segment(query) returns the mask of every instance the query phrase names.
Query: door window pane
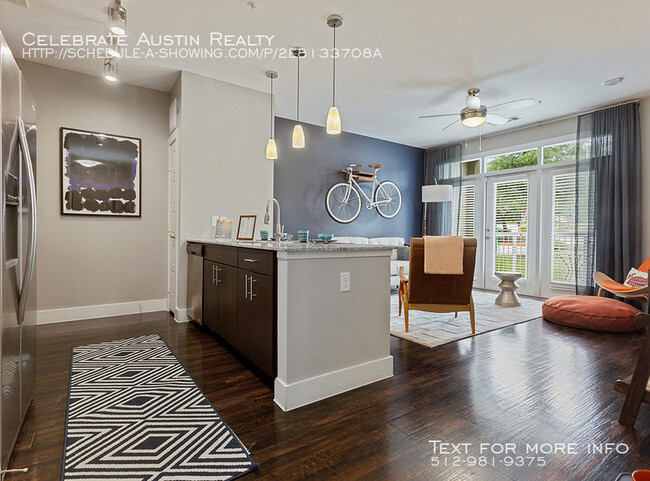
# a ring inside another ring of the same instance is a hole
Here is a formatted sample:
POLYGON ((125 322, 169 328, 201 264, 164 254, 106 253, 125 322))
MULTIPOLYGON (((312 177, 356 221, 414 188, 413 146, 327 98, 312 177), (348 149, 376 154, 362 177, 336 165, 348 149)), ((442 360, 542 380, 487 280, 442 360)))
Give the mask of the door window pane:
POLYGON ((511 181, 497 182, 494 191, 494 217, 492 221, 494 249, 494 272, 519 272, 525 279, 527 270, 528 199, 529 188, 527 179, 520 179, 511 181))
POLYGON ((459 204, 457 189, 456 187, 452 204, 452 218, 454 219, 459 218, 458 227, 454 235, 465 237, 475 237, 475 188, 474 184, 463 184, 460 197, 460 202, 459 204))
MULTIPOLYGON (((552 181, 552 211, 551 238, 553 243, 551 252, 552 258, 552 282, 575 284, 577 271, 579 284, 586 284, 587 277, 585 257, 587 237, 587 219, 578 219, 578 228, 576 233, 576 198, 575 194, 576 188, 576 173, 571 173, 553 175, 552 181)), ((580 198, 585 200, 588 187, 588 177, 587 173, 580 173, 578 187, 582 192, 580 198)), ((586 209, 582 208, 580 212, 586 213, 586 209)))
POLYGON ((493 172, 512 169, 537 165, 537 149, 532 149, 523 151, 487 157, 486 160, 487 168, 487 172, 493 172))

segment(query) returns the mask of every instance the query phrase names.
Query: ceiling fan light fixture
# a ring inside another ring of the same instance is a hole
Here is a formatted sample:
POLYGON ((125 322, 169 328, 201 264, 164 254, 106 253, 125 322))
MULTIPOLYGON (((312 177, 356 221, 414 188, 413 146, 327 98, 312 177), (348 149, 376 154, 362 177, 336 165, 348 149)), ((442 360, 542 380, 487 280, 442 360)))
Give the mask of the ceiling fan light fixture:
POLYGON ((464 108, 460 114, 462 124, 468 127, 475 127, 479 126, 485 122, 487 113, 487 109, 485 106, 481 106, 477 109, 464 108))

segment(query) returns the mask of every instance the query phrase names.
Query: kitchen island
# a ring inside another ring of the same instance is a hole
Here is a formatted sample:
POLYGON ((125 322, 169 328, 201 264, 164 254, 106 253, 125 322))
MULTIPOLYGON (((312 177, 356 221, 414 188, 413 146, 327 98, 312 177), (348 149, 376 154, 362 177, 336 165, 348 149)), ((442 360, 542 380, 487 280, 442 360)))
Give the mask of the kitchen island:
MULTIPOLYGON (((284 410, 294 409, 393 375, 393 360, 390 354, 390 263, 391 247, 347 244, 305 244, 294 242, 251 242, 192 239, 187 242, 204 245, 204 316, 208 316, 212 296, 206 292, 211 289, 228 299, 238 297, 236 304, 237 315, 230 313, 231 323, 218 322, 217 335, 272 377, 275 402, 284 410), (272 338, 271 346, 250 341, 264 332, 272 338), (230 284, 226 276, 234 280, 230 284)), ((233 309, 224 307, 226 314, 233 309)))

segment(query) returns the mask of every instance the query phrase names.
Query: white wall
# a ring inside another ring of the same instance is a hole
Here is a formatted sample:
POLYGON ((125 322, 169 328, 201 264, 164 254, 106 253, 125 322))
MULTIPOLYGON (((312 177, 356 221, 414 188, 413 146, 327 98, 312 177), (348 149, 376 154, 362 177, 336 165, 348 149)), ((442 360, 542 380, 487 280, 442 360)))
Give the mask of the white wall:
POLYGON ((166 308, 167 276, 166 248, 167 238, 167 167, 168 97, 166 93, 123 84, 109 84, 102 79, 30 62, 18 61, 36 101, 38 110, 38 133, 37 162, 39 223, 37 254, 37 305, 40 323, 76 318, 84 318, 166 308), (142 138, 142 218, 63 216, 60 212, 60 130, 62 126, 142 138))
POLYGON ((187 259, 185 251, 187 238, 206 238, 214 235, 214 230, 211 226, 211 216, 227 216, 235 221, 233 229, 236 233, 239 215, 257 215, 256 236, 261 228, 266 202, 272 197, 273 183, 273 162, 265 159, 265 148, 269 133, 270 106, 268 94, 186 72, 182 72, 180 79, 172 90, 170 100, 179 95, 180 117, 177 122, 180 133, 180 197, 179 208, 180 218, 177 302, 180 310, 186 307, 187 259))

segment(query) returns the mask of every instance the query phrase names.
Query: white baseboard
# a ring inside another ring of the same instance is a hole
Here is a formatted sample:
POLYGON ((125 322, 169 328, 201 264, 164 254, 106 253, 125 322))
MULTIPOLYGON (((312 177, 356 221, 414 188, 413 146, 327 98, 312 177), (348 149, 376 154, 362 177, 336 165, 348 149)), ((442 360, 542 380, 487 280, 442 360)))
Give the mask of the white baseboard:
POLYGON ((80 320, 141 313, 150 312, 164 311, 168 310, 167 305, 167 298, 159 299, 119 303, 87 306, 69 308, 45 310, 41 310, 37 312, 37 325, 80 320))
POLYGON ((331 372, 293 383, 288 384, 277 377, 274 383, 274 401, 285 411, 292 410, 365 385, 393 376, 393 356, 383 358, 331 372))

